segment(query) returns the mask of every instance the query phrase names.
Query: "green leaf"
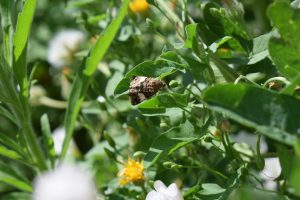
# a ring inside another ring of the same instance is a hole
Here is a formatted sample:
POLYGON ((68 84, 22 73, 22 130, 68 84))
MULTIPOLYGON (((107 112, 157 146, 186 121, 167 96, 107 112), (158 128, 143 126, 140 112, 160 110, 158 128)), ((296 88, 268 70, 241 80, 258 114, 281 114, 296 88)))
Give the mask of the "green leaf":
POLYGON ((283 200, 287 199, 285 197, 270 191, 259 190, 254 188, 247 187, 243 186, 245 187, 235 189, 232 193, 228 199, 231 200, 239 200, 237 199, 246 200, 254 200, 252 199, 259 200, 264 200, 268 199, 277 200, 283 200))
POLYGON ((207 62, 207 55, 204 48, 203 44, 198 41, 197 36, 198 36, 197 32, 198 26, 198 24, 190 24, 186 26, 185 29, 187 37, 185 41, 184 47, 192 49, 197 56, 199 56, 200 59, 206 62, 207 62))
POLYGON ((134 76, 158 77, 159 79, 163 79, 163 78, 176 72, 180 69, 182 69, 182 64, 179 65, 179 66, 175 63, 178 61, 166 61, 167 56, 162 57, 162 59, 159 59, 155 61, 146 61, 137 65, 128 72, 120 82, 115 89, 114 94, 116 96, 124 94, 127 92, 130 84, 131 78, 134 76))
POLYGON ((294 78, 293 79, 290 83, 289 85, 288 85, 280 91, 280 93, 289 95, 293 95, 296 89, 300 84, 300 74, 298 75, 294 78))
POLYGON ((0 155, 4 156, 5 157, 9 158, 13 160, 22 160, 22 158, 17 152, 10 150, 7 148, 3 146, 0 146, 0 155))
POLYGON ((187 38, 185 42, 185 48, 193 48, 194 43, 197 42, 197 24, 190 24, 185 27, 187 38))
POLYGON ((221 194, 226 191, 225 190, 225 189, 216 184, 210 183, 206 183, 201 185, 202 189, 203 190, 201 190, 197 193, 202 196, 208 196, 221 194))
POLYGON ((296 36, 300 34, 300 10, 295 10, 290 6, 288 2, 279 1, 274 3, 269 7, 268 12, 269 17, 272 21, 274 25, 278 30, 280 34, 281 38, 273 37, 270 41, 269 45, 269 49, 270 55, 276 66, 281 73, 289 79, 292 79, 298 75, 300 70, 300 60, 299 56, 300 52, 300 38, 296 36), (280 15, 277 13, 281 13, 280 15))
MULTIPOLYGON (((217 4, 213 3, 207 3, 204 9, 204 17, 207 24, 213 32, 218 33, 221 38, 225 35, 232 36, 239 36, 242 38, 249 39, 249 36, 245 27, 245 23, 243 20, 243 13, 234 13, 235 11, 231 8, 220 8, 217 4)), ((235 8, 241 6, 241 4, 237 4, 235 5, 230 5, 235 8)), ((233 0, 232 2, 228 4, 230 4, 234 2, 233 0)), ((243 9, 242 7, 241 10, 243 9)))
POLYGON ((25 154, 24 151, 17 142, 16 142, 5 134, 0 132, 0 143, 5 146, 11 149, 16 152, 24 158, 27 158, 26 152, 25 154))
POLYGON ((19 189, 27 192, 31 192, 32 190, 31 186, 30 185, 24 178, 19 175, 8 165, 4 163, 0 162, 0 182, 10 185, 19 189))
POLYGON ((21 13, 19 14, 16 27, 16 31, 14 37, 14 45, 13 49, 14 61, 14 70, 16 78, 19 84, 20 84, 21 90, 23 93, 24 91, 23 96, 27 96, 28 90, 26 63, 27 48, 30 32, 35 10, 37 5, 37 0, 26 0, 21 13))
POLYGON ((244 125, 254 128, 259 132, 267 137, 289 145, 293 145, 299 135, 300 125, 300 119, 298 116, 300 112, 300 101, 292 97, 276 93, 272 91, 257 87, 244 84, 226 84, 222 85, 217 85, 208 89, 204 93, 203 98, 211 109, 224 114, 244 125))
POLYGON ((2 0, 1 2, 0 0, 0 5, 1 23, 2 31, 3 35, 2 35, 4 50, 4 56, 7 63, 8 63, 10 67, 12 63, 13 47, 13 42, 14 22, 14 18, 13 20, 15 9, 14 11, 15 3, 16 2, 9 0, 2 0))
POLYGON ((216 52, 218 48, 231 39, 233 38, 229 36, 226 36, 222 38, 213 43, 209 46, 209 49, 214 53, 216 52))
POLYGON ((61 155, 62 160, 67 153, 68 147, 72 137, 75 124, 81 105, 84 99, 89 86, 90 81, 92 77, 96 70, 98 64, 105 54, 113 40, 123 20, 127 13, 128 7, 130 0, 125 0, 123 2, 118 15, 111 23, 107 28, 103 34, 98 40, 95 46, 91 51, 85 63, 83 63, 84 67, 76 76, 72 86, 69 102, 65 119, 65 123, 66 137, 64 141, 63 148, 61 155))
POLYGON ((177 108, 175 107, 183 108, 187 106, 188 104, 188 94, 170 93, 165 93, 156 96, 150 99, 139 104, 138 107, 139 111, 143 113, 144 114, 157 114, 162 114, 166 113, 166 109, 169 108, 177 108))
POLYGON ((44 114, 41 118, 41 124, 42 128, 43 138, 45 141, 46 152, 48 157, 50 161, 51 167, 54 168, 55 164, 56 152, 55 154, 54 143, 53 138, 52 138, 50 126, 47 114, 44 114))
POLYGON ((156 138, 155 139, 148 152, 144 159, 145 163, 145 165, 147 168, 151 166, 156 162, 161 159, 171 154, 178 149, 200 138, 194 134, 194 128, 192 124, 188 121, 187 121, 183 124, 180 125, 182 126, 175 127, 160 135, 156 138))
POLYGON ((32 199, 30 193, 20 192, 12 192, 6 195, 3 195, 2 199, 5 200, 30 200, 32 199))
MULTIPOLYGON (((0 106, 0 115, 4 116, 5 117, 11 121, 11 122, 16 123, 17 126, 16 120, 15 122, 15 117, 13 115, 8 109, 1 105, 0 106)), ((1 96, 0 98, 1 100, 1 96)))
POLYGON ((293 156, 291 154, 290 150, 286 147, 282 145, 278 145, 277 152, 278 150, 278 155, 280 163, 281 169, 282 167, 282 172, 281 172, 283 176, 287 179, 290 177, 292 171, 293 165, 294 156, 293 156), (292 156, 287 156, 286 155, 290 155, 292 156))
POLYGON ((158 57, 157 60, 163 60, 165 61, 170 65, 174 64, 176 66, 180 69, 186 69, 188 66, 188 64, 186 60, 177 53, 176 52, 168 51, 166 52, 165 52, 158 57))
POLYGON ((269 56, 268 45, 271 35, 271 33, 268 33, 257 37, 253 39, 253 48, 251 53, 249 57, 248 63, 249 65, 254 64, 264 59, 268 56, 269 56))

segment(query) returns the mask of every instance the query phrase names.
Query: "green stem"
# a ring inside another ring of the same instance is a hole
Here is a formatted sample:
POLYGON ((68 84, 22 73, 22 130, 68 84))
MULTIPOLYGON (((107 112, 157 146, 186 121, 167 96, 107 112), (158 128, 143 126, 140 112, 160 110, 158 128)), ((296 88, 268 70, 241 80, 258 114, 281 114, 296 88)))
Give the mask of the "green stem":
POLYGON ((46 161, 42 152, 43 152, 37 140, 36 134, 35 134, 32 126, 31 119, 29 104, 28 99, 25 97, 21 96, 21 97, 23 104, 24 118, 23 127, 23 131, 22 131, 25 136, 27 144, 28 144, 28 148, 33 156, 40 170, 43 170, 47 169, 46 161))

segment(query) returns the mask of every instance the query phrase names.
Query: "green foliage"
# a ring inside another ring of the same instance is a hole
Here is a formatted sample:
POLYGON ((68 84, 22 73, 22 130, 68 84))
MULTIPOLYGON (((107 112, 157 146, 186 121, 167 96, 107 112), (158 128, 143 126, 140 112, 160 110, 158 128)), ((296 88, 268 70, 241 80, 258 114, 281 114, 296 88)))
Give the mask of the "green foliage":
POLYGON ((234 119, 243 124, 254 128, 259 132, 273 139, 290 145, 294 145, 298 134, 298 121, 297 114, 299 111, 300 101, 294 98, 276 93, 268 90, 253 86, 241 84, 228 84, 224 85, 218 85, 205 91, 203 98, 212 109, 225 114, 229 117, 234 119))
POLYGON ((299 0, 289 1, 246 1, 228 0, 224 1, 148 0, 149 5, 141 6, 145 1, 117 0, 54 0, 2 0, 0 4, 1 25, 0 104, 0 200, 31 199, 33 179, 47 170, 55 170, 60 163, 71 162, 90 170, 96 183, 98 198, 112 200, 145 199, 155 180, 161 180, 167 185, 176 182, 185 200, 218 199, 300 199, 299 145, 300 114, 300 59, 300 27, 299 0), (126 161, 130 158, 143 163, 145 180, 120 186, 118 172, 126 167, 126 161), (132 78, 138 76, 152 77, 162 81, 166 84, 156 92, 151 83, 140 82, 139 95, 147 99, 135 105, 131 105, 128 93, 132 78), (270 157, 277 162, 279 157, 281 171, 272 177, 277 168, 274 163, 271 171, 268 162, 270 157))
POLYGON ((299 65, 299 57, 298 57, 300 50, 300 42, 299 38, 294 36, 300 33, 300 10, 295 10, 286 2, 277 2, 270 6, 268 10, 268 14, 281 36, 280 38, 272 38, 269 44, 269 51, 271 56, 279 71, 285 76, 289 79, 295 78, 299 73, 300 66, 299 65), (282 12, 282 15, 278 15, 279 12, 282 12))
POLYGON ((67 152, 68 148, 70 142, 72 137, 76 119, 82 102, 83 101, 89 85, 90 80, 95 71, 98 64, 101 60, 114 38, 127 12, 128 7, 129 3, 129 0, 123 1, 123 3, 118 16, 107 28, 103 34, 98 40, 95 46, 91 51, 89 56, 86 61, 86 63, 83 63, 84 67, 78 74, 75 78, 72 88, 70 96, 70 101, 69 103, 65 120, 66 138, 64 142, 62 153, 61 156, 63 160, 67 152))

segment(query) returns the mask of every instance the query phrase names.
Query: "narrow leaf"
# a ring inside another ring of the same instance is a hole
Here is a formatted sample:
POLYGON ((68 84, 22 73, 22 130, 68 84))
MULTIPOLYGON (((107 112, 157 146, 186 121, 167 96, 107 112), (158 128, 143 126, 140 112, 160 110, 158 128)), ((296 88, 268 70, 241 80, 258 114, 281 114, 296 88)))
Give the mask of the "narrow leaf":
POLYGON ((26 56, 27 46, 29 38, 30 32, 35 10, 37 5, 37 0, 26 0, 21 13, 19 14, 17 22, 15 35, 14 38, 14 47, 13 51, 14 57, 14 69, 16 77, 21 87, 21 88, 26 87, 27 87, 26 66, 26 56))
POLYGON ((118 15, 116 19, 112 21, 103 34, 98 40, 95 46, 91 51, 88 58, 84 64, 84 68, 77 74, 73 83, 71 91, 70 98, 65 119, 65 123, 66 137, 64 141, 63 148, 61 155, 62 160, 67 153, 68 147, 72 137, 75 124, 81 105, 84 99, 92 76, 96 70, 98 64, 103 57, 113 40, 123 20, 127 13, 128 7, 130 0, 125 0, 123 2, 118 15))
POLYGON ((0 182, 10 185, 19 189, 27 192, 31 192, 32 190, 31 186, 30 185, 24 178, 19 175, 8 165, 4 163, 0 162, 0 182))
POLYGON ((51 164, 51 167, 54 168, 55 164, 56 152, 55 154, 54 144, 53 137, 52 139, 51 133, 50 126, 47 114, 44 114, 41 118, 41 123, 44 141, 45 142, 46 152, 51 164))

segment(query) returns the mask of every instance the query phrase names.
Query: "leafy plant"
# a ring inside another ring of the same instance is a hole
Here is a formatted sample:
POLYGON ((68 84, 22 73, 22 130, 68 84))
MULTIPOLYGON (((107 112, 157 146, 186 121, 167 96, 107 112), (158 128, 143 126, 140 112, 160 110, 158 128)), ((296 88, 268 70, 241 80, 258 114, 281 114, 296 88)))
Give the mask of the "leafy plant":
MULTIPOLYGON (((49 177, 56 177, 54 182, 73 184, 70 180, 65 182, 66 163, 80 166, 88 170, 93 177, 94 182, 89 184, 94 192, 94 183, 99 199, 150 199, 164 194, 166 198, 185 199, 299 199, 299 187, 299 128, 300 40, 299 1, 248 1, 226 0, 205 1, 175 0, 170 1, 152 0, 97 1, 93 0, 40 1, 34 0, 1 0, 0 5, 1 17, 0 112, 0 199, 35 199, 39 191, 38 185, 49 177), (138 100, 138 105, 131 105, 128 97, 133 93, 138 100), (159 80, 164 86, 157 88, 152 80, 159 80), (64 64, 54 65, 52 59, 57 59, 64 64)), ((76 168, 70 171, 75 181, 78 177, 87 175, 76 168)), ((73 192, 66 189, 61 197, 73 192)), ((52 184, 48 189, 55 189, 56 185, 52 184)), ((82 182, 91 182, 89 178, 82 182)))

